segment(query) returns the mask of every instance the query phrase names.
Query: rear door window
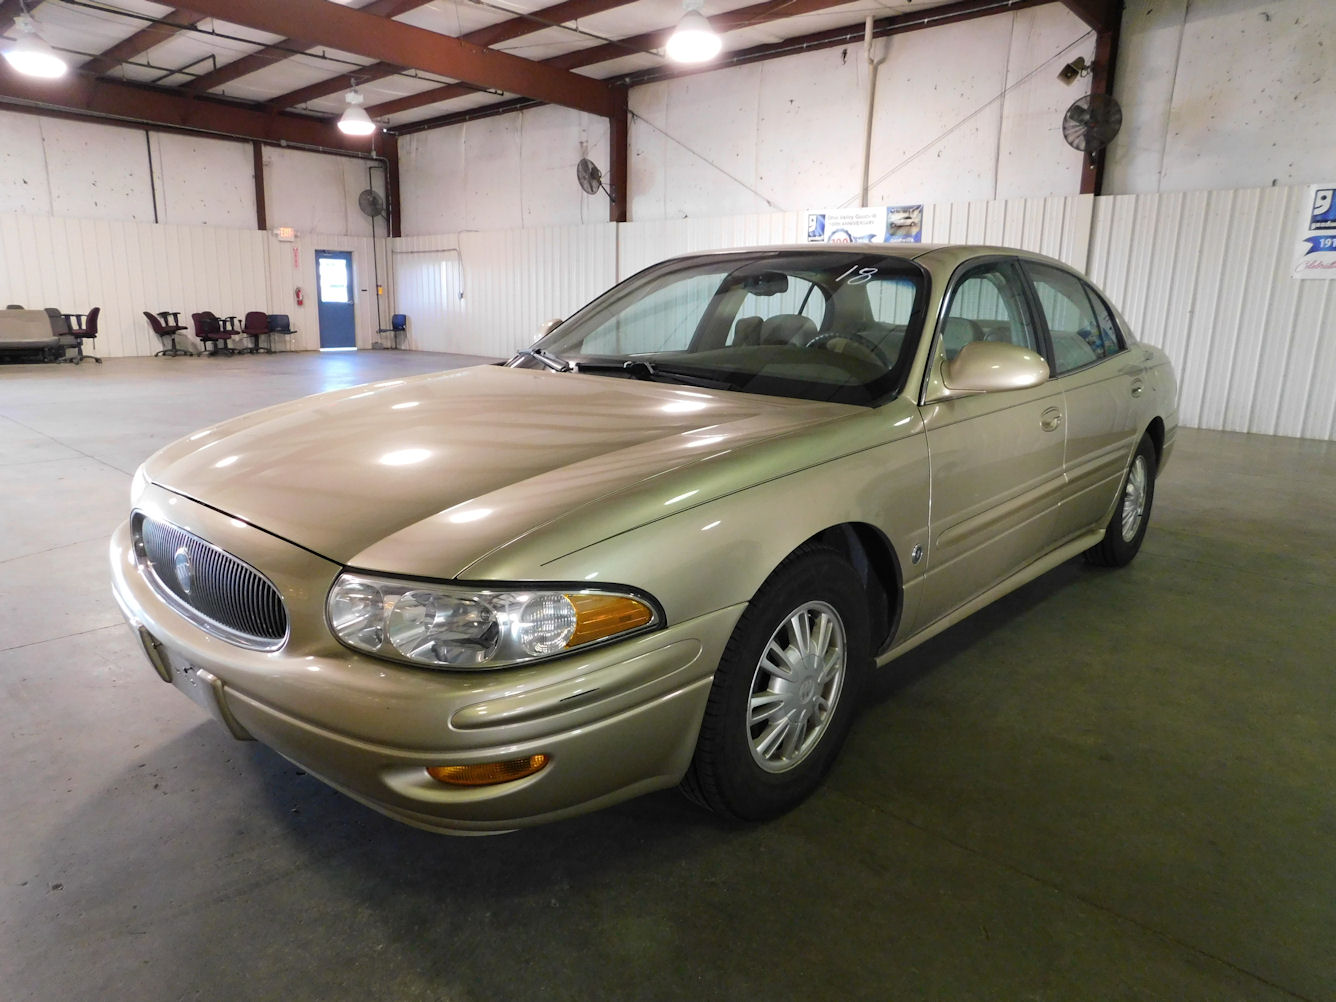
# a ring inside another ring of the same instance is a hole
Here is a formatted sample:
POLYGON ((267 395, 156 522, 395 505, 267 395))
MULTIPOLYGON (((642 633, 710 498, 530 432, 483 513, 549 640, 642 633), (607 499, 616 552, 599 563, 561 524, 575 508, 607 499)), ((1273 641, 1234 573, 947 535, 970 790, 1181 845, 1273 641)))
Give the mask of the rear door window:
POLYGON ((1106 318, 1102 324, 1084 284, 1077 276, 1051 266, 1025 261, 1024 268, 1032 282, 1048 331, 1053 353, 1054 374, 1060 375, 1083 368, 1118 352, 1121 348, 1116 326, 1101 302, 1106 318))

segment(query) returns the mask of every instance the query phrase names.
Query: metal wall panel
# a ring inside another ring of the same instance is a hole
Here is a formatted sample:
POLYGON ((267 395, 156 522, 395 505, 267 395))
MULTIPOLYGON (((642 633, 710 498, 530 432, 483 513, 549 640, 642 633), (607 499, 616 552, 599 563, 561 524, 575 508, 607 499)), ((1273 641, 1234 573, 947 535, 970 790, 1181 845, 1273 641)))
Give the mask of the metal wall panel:
POLYGON ((625 278, 667 257, 698 251, 802 242, 805 238, 805 213, 785 212, 720 217, 646 221, 620 224, 618 242, 618 278, 625 278))
POLYGON ((1306 197, 1306 186, 1114 196, 1096 200, 1089 273, 1121 309, 1139 339, 1163 347, 1173 358, 1181 385, 1181 420, 1187 426, 1324 439, 1336 436, 1336 280, 1299 281, 1291 278, 1298 224, 1306 197))
POLYGON ((415 348, 505 358, 535 340, 544 322, 570 315, 616 281, 617 227, 614 223, 412 237, 391 241, 395 287, 395 311, 409 315, 410 345, 415 348))
MULTIPOLYGON (((1306 188, 1292 187, 1098 198, 1079 196, 942 203, 924 206, 925 242, 976 242, 1036 250, 1088 271, 1125 314, 1138 338, 1165 348, 1175 360, 1181 384, 1181 421, 1188 426, 1331 439, 1336 431, 1336 281, 1296 281, 1290 277, 1295 230, 1306 188)), ((613 281, 676 253, 802 241, 804 214, 793 212, 703 219, 658 220, 625 224, 411 238, 393 242, 397 308, 412 315, 415 347, 501 357, 528 342, 545 319, 568 314, 613 281)))
POLYGON ((388 326, 392 286, 387 240, 374 241, 380 255, 378 263, 372 259, 373 243, 372 238, 341 235, 303 234, 294 242, 281 242, 269 235, 261 234, 267 249, 266 290, 250 309, 262 309, 266 312, 287 314, 296 333, 285 339, 276 338, 274 347, 292 350, 317 350, 320 346, 315 252, 319 250, 348 251, 353 255, 353 292, 355 308, 356 344, 361 348, 370 348, 376 340, 379 326, 388 326), (377 321, 376 298, 377 278, 386 291, 377 321), (296 305, 295 290, 299 287, 304 291, 304 306, 296 305))
POLYGON ((1086 267, 1095 198, 1089 194, 1040 198, 1018 198, 989 201, 969 201, 929 204, 924 206, 923 241, 931 243, 975 243, 1024 249, 1049 255, 1082 270, 1086 267))
POLYGON ((0 272, 5 300, 34 308, 53 306, 65 312, 87 313, 93 307, 101 306, 99 338, 88 350, 103 356, 151 355, 162 347, 142 316, 143 311, 179 310, 188 325, 190 312, 207 309, 224 316, 262 307, 267 298, 266 266, 268 237, 261 232, 198 226, 175 226, 107 219, 94 220, 21 214, 0 214, 0 272))

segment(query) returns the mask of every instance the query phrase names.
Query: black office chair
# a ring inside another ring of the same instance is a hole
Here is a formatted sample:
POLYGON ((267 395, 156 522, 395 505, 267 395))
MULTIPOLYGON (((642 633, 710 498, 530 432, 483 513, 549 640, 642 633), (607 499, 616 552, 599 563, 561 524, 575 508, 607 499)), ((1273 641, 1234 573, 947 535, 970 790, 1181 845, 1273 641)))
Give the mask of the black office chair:
POLYGON ((170 346, 155 353, 155 357, 162 356, 172 357, 184 355, 195 356, 195 352, 179 347, 176 340, 177 335, 188 329, 179 323, 179 313, 165 311, 155 314, 148 311, 142 311, 154 334, 170 346))
POLYGON ((75 364, 79 364, 86 358, 92 359, 98 364, 102 364, 102 360, 96 356, 85 353, 83 345, 85 340, 91 340, 95 341, 98 335, 98 325, 100 313, 100 307, 94 307, 86 314, 63 314, 69 325, 68 333, 78 339, 77 351, 74 355, 61 360, 75 364))
POLYGON ((401 313, 392 315, 390 328, 379 328, 377 334, 391 333, 392 337, 389 344, 383 344, 378 341, 372 347, 390 350, 399 349, 398 335, 406 333, 407 316, 401 313))
POLYGON ((298 332, 290 327, 290 316, 281 314, 274 314, 272 315, 267 315, 268 328, 270 335, 291 335, 298 332))

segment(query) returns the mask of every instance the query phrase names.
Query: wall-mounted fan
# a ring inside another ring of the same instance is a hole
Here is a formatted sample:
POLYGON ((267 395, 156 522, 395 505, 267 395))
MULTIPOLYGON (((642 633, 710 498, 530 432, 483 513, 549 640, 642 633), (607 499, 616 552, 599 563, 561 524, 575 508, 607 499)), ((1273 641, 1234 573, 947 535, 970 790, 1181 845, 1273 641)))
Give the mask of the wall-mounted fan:
POLYGON ((1068 144, 1079 151, 1093 153, 1107 146, 1120 131, 1123 116, 1120 105, 1112 96, 1103 94, 1089 94, 1078 99, 1067 109, 1062 122, 1063 137, 1068 144))
POLYGON ((603 176, 602 172, 593 161, 587 158, 581 158, 577 165, 577 180, 583 191, 588 194, 596 194, 600 189, 604 191, 612 198, 611 193, 603 183, 603 176))
POLYGON ((371 187, 362 191, 358 197, 358 206, 365 216, 375 218, 384 216, 386 211, 385 197, 371 187))

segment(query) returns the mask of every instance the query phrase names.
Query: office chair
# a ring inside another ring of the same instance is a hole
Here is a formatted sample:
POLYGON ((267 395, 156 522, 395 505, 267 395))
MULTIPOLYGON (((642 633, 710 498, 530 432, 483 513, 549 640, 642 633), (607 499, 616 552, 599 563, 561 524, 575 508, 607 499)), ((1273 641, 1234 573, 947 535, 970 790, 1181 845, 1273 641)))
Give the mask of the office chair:
POLYGON ((92 359, 98 364, 102 364, 102 360, 97 356, 86 354, 83 347, 85 339, 95 341, 98 335, 98 327, 100 312, 100 307, 94 307, 86 314, 63 314, 64 319, 70 324, 68 333, 78 339, 76 354, 63 360, 75 364, 79 364, 86 358, 92 359))
POLYGON ((186 330, 185 326, 179 324, 179 313, 165 311, 156 315, 148 311, 142 311, 154 334, 170 346, 155 353, 155 357, 162 356, 174 357, 183 355, 194 356, 195 352, 178 347, 176 339, 178 334, 186 330))
POLYGON ((250 311, 245 314, 242 326, 239 333, 250 338, 252 342, 251 347, 240 350, 244 353, 272 353, 272 346, 261 347, 260 342, 261 337, 269 338, 271 334, 268 315, 260 311, 250 311))
POLYGON ((217 355, 222 354, 231 355, 236 353, 226 342, 237 332, 223 329, 222 321, 209 310, 191 314, 195 337, 201 342, 205 354, 217 355))
POLYGON ((401 313, 391 315, 391 327, 378 329, 377 334, 392 333, 391 343, 387 344, 376 343, 373 347, 388 349, 399 349, 398 335, 406 332, 407 316, 401 313))

